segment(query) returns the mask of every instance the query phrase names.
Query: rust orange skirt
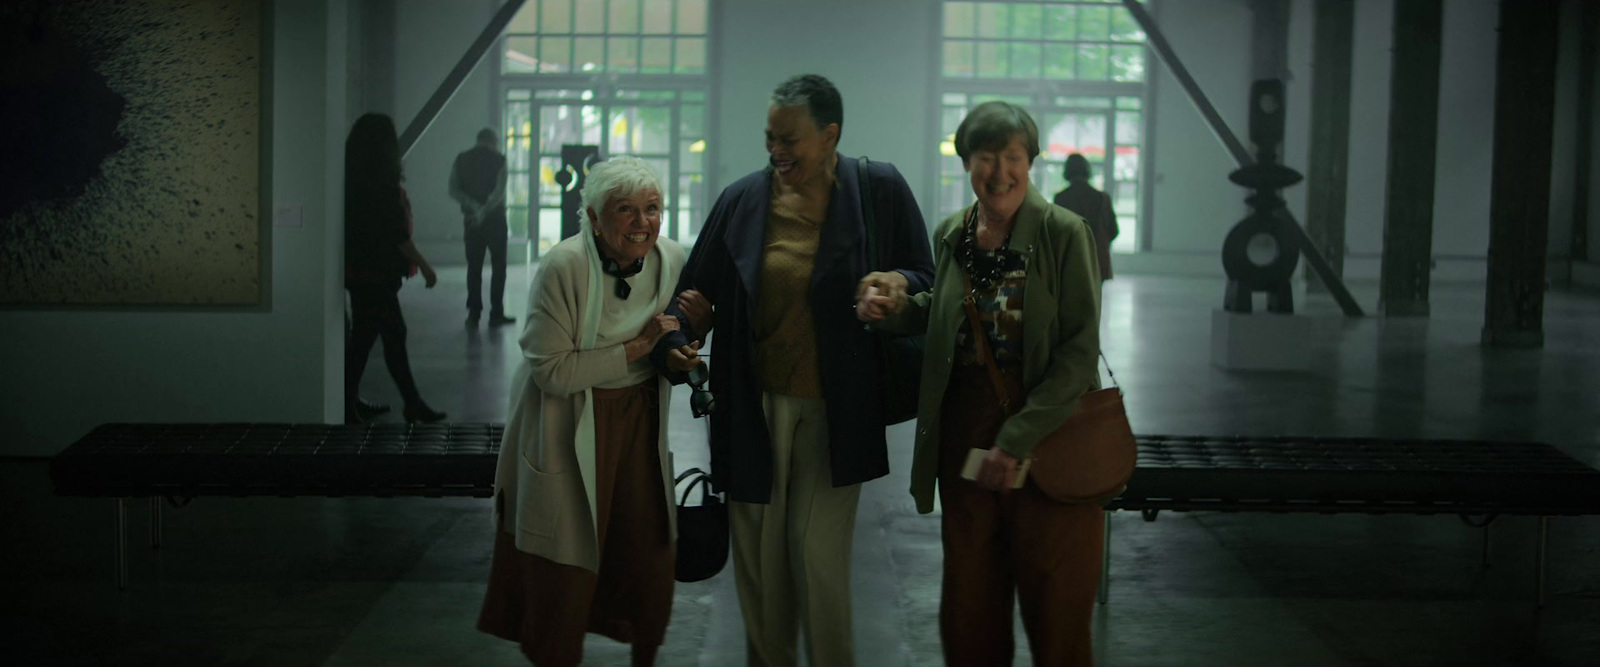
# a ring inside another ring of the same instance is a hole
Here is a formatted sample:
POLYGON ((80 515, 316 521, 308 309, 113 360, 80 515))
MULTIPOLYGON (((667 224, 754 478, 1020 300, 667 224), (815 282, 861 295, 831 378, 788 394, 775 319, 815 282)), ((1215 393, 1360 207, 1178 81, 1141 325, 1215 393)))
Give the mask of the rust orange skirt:
POLYGON ((657 445, 659 397, 655 378, 624 389, 594 389, 596 439, 596 493, 601 561, 599 574, 517 550, 511 533, 497 530, 487 595, 478 622, 478 630, 519 643, 525 656, 542 667, 580 664, 585 633, 594 632, 625 643, 661 645, 670 616, 674 587, 675 548, 670 539, 666 504, 657 445))

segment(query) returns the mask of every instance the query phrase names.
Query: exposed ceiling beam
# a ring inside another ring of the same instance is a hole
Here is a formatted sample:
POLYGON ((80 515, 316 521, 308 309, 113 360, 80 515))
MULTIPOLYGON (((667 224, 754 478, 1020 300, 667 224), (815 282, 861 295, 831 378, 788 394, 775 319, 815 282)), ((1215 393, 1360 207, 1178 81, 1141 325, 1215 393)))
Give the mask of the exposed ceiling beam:
POLYGON ((459 61, 409 124, 399 138, 400 149, 402 158, 407 155, 459 88, 500 36, 524 4, 526 0, 507 0, 491 19, 489 23, 462 56, 459 61))

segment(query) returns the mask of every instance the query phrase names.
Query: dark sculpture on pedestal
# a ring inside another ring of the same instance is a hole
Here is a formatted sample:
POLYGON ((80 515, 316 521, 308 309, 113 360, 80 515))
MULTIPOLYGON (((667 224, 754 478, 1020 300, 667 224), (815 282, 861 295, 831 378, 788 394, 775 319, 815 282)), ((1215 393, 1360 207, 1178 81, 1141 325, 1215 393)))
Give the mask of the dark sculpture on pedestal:
POLYGON ((577 233, 580 229, 582 200, 581 191, 587 180, 588 171, 594 164, 602 160, 599 147, 591 145, 563 145, 561 152, 562 166, 555 176, 555 180, 561 187, 561 238, 565 239, 577 233))
POLYGON ((1267 311, 1275 313, 1293 313, 1293 300, 1290 279, 1298 263, 1300 248, 1289 226, 1293 223, 1279 216, 1285 204, 1278 191, 1302 180, 1302 174, 1280 163, 1279 152, 1284 134, 1284 99, 1282 81, 1271 79, 1257 81, 1252 85, 1249 124, 1250 138, 1257 148, 1256 162, 1232 172, 1229 177, 1232 182, 1254 190, 1247 200, 1254 211, 1231 230, 1225 240, 1222 254, 1223 264, 1228 277, 1224 306, 1228 312, 1251 313, 1253 292, 1267 292, 1267 311))

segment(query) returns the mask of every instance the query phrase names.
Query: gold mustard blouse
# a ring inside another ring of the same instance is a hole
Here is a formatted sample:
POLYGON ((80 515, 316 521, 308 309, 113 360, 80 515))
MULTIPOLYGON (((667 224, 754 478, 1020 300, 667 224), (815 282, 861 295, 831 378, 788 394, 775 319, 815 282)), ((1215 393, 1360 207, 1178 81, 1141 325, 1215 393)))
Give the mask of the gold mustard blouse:
POLYGON ((808 219, 794 209, 779 205, 775 196, 769 212, 763 251, 755 326, 756 347, 755 356, 757 376, 764 391, 803 398, 822 398, 815 328, 809 293, 822 222, 808 219))

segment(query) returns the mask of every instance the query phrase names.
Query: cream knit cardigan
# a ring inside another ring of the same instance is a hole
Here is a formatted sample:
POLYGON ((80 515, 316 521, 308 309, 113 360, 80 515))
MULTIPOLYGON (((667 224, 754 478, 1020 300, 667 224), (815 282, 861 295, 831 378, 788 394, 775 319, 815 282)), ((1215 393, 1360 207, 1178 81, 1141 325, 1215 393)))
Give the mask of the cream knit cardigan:
MULTIPOLYGON (((595 435, 592 406, 594 385, 625 378, 628 364, 622 344, 596 349, 605 286, 591 226, 586 219, 579 233, 553 246, 542 258, 530 288, 528 313, 520 340, 523 357, 512 382, 511 404, 496 470, 496 526, 513 534, 518 549, 556 562, 598 571, 599 555, 595 489, 595 435)), ((654 296, 635 292, 627 306, 664 311, 671 299, 686 258, 682 247, 670 239, 660 237, 651 252, 660 273, 654 296)), ((667 439, 671 383, 658 376, 660 395, 658 448, 670 533, 676 539, 672 461, 667 439)), ((629 526, 615 525, 612 530, 628 530, 629 526)))

